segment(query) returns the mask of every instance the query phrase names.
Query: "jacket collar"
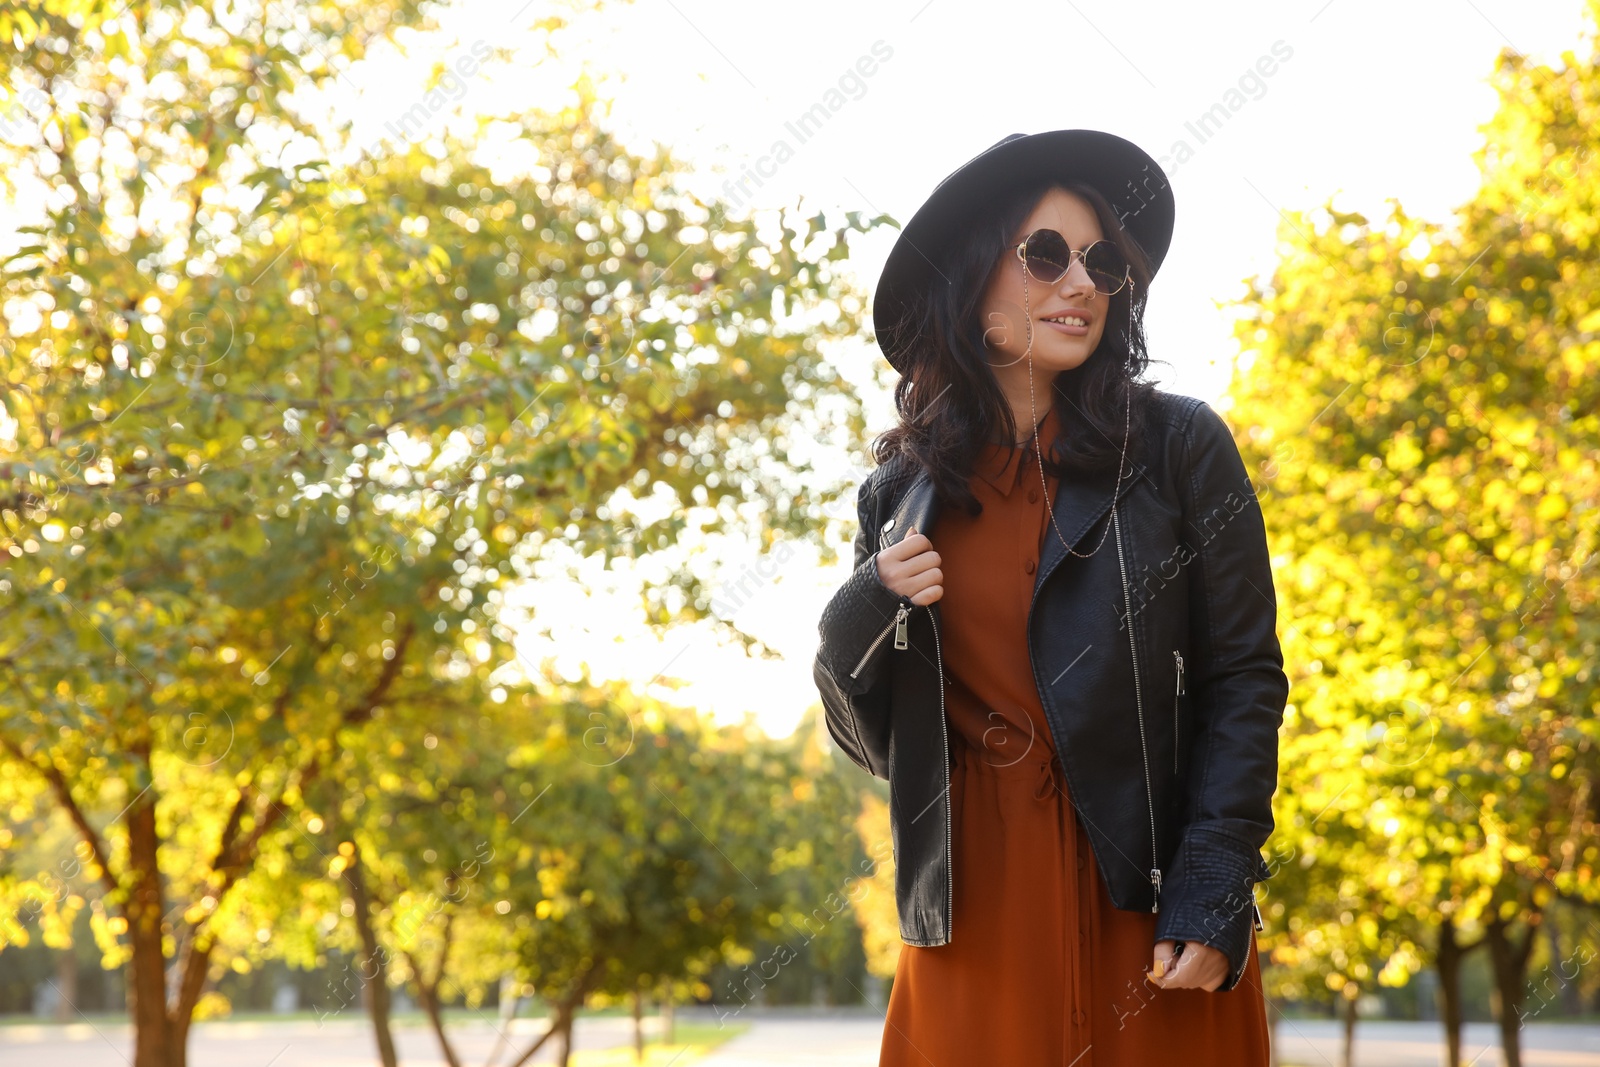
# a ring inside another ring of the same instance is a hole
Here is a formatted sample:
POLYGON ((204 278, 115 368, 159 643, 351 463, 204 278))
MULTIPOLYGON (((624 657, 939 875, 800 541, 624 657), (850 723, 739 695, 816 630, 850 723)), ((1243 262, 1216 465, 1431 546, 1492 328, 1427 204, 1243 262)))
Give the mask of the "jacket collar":
MULTIPOLYGON (((1047 534, 1039 568, 1039 581, 1067 554, 1062 538, 1076 551, 1088 532, 1110 511, 1114 498, 1121 500, 1139 480, 1148 477, 1146 466, 1130 460, 1122 474, 1121 490, 1117 491, 1118 472, 1114 467, 1089 476, 1061 480, 1051 504, 1062 536, 1054 536, 1054 529, 1047 534)), ((919 469, 893 503, 889 517, 883 520, 878 532, 880 548, 897 543, 912 526, 932 537, 938 515, 938 504, 930 476, 925 469, 919 469)))

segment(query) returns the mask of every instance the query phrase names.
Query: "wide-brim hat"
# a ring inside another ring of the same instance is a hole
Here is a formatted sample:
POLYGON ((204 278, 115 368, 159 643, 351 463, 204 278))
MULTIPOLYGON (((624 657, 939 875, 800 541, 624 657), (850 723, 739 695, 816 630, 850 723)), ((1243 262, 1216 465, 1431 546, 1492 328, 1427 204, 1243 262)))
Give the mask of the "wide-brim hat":
POLYGON ((1168 178, 1151 155, 1124 138, 1098 130, 1075 129, 1006 136, 943 179, 903 228, 880 275, 873 303, 874 331, 880 347, 893 368, 904 372, 903 356, 912 339, 905 325, 915 295, 936 284, 949 284, 940 271, 944 256, 959 234, 960 229, 979 204, 1046 178, 1088 184, 1103 194, 1117 212, 1121 224, 1145 253, 1153 277, 1169 249, 1174 223, 1174 199, 1168 178))

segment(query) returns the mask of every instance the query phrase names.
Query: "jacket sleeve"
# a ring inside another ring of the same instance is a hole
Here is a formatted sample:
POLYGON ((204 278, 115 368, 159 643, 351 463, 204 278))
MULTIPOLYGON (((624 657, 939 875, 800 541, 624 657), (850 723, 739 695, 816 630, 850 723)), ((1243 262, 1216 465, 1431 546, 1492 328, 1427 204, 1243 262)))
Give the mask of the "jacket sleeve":
POLYGON ((1190 757, 1189 823, 1185 826, 1164 885, 1155 938, 1198 941, 1224 952, 1230 972, 1218 992, 1236 987, 1247 962, 1255 910, 1253 886, 1271 875, 1260 853, 1274 827, 1271 800, 1277 785, 1279 731, 1290 688, 1276 631, 1277 608, 1262 511, 1231 433, 1222 418, 1204 401, 1194 412, 1184 436, 1183 513, 1185 541, 1190 551, 1190 635, 1196 653, 1191 688, 1196 727, 1190 757))
POLYGON ((820 641, 812 672, 824 706, 826 724, 835 743, 854 762, 876 777, 888 779, 890 738, 889 659, 882 652, 891 645, 886 635, 896 621, 897 607, 912 603, 883 586, 876 569, 877 539, 873 490, 865 480, 857 495, 858 530, 854 543, 854 571, 826 606, 819 624, 820 641))

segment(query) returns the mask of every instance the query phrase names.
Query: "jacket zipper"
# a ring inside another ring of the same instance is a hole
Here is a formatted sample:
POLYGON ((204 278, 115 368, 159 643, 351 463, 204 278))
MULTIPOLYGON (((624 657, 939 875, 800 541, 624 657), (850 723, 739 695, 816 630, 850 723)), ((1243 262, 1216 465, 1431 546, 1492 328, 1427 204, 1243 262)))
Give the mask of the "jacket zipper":
MULTIPOLYGON (((1232 985, 1236 986, 1248 965, 1253 939, 1247 933, 1246 955, 1240 968, 1233 977, 1232 985)), ((1252 898, 1252 907, 1254 915, 1253 925, 1256 932, 1264 932, 1264 923, 1262 919, 1258 904, 1252 898)))
POLYGON ((1236 986, 1241 979, 1244 972, 1248 965, 1251 953, 1251 947, 1253 940, 1247 933, 1246 954, 1239 970, 1233 977, 1231 985, 1236 986))
POLYGON ((892 630, 896 631, 895 648, 907 648, 906 635, 906 617, 910 607, 903 601, 899 606, 895 616, 873 640, 850 674, 851 679, 856 678, 872 655, 892 630))
POLYGON ((1112 514, 1116 537, 1130 647, 1132 656, 1138 721, 1152 843, 1152 867, 1150 871, 1150 880, 1153 887, 1152 914, 1159 911, 1159 896, 1162 884, 1162 874, 1159 864, 1152 792, 1148 767, 1148 754, 1142 706, 1142 700, 1136 644, 1120 527, 1118 508, 1113 501, 1112 514))
POLYGON ((1176 662, 1177 680, 1174 699, 1174 728, 1173 735, 1174 757, 1174 775, 1179 773, 1178 740, 1180 727, 1179 720, 1179 697, 1185 692, 1183 682, 1183 659, 1179 650, 1173 649, 1176 662))
POLYGON ((944 790, 947 836, 947 896, 946 935, 947 941, 953 940, 953 831, 952 827, 953 813, 950 792, 950 762, 948 752, 948 730, 946 718, 944 691, 945 687, 942 666, 942 655, 937 624, 931 605, 929 605, 929 619, 932 626, 935 639, 940 702, 940 715, 941 735, 944 757, 944 790))
MULTIPOLYGON (((950 773, 948 737, 944 692, 944 677, 942 667, 942 652, 937 623, 934 619, 931 605, 919 605, 928 608, 935 640, 939 690, 941 735, 944 757, 944 797, 946 813, 947 895, 946 932, 948 938, 953 927, 953 814, 950 796, 950 773)), ((909 648, 907 616, 913 606, 903 599, 894 617, 875 638, 851 673, 852 680, 858 675, 874 652, 891 632, 895 633, 894 649, 909 648)))

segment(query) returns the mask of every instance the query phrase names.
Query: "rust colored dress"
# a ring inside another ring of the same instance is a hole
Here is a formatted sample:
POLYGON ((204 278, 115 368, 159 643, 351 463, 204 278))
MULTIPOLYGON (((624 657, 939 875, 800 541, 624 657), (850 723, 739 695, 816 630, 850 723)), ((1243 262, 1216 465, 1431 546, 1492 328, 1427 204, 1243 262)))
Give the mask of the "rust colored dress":
MULTIPOLYGON (((954 905, 951 942, 935 947, 903 946, 891 990, 879 1067, 1133 1067, 1180 1060, 1194 1067, 1267 1067, 1269 1054, 1266 1014, 1255 947, 1239 985, 1228 992, 1158 988, 1142 978, 1152 963, 1156 914, 1115 909, 1072 805, 1033 677, 1024 630, 1045 537, 1056 536, 1046 512, 1031 437, 1024 448, 988 445, 969 484, 985 507, 977 518, 948 507, 931 533, 944 576, 941 616, 951 756, 954 905)), ((1039 439, 1047 444, 1058 424, 1053 409, 1040 424, 1039 439)), ((1050 500, 1057 500, 1055 479, 1049 480, 1050 500)), ((1116 551, 1110 533, 1101 550, 1116 551)), ((1092 551, 1093 535, 1078 550, 1092 551)))

